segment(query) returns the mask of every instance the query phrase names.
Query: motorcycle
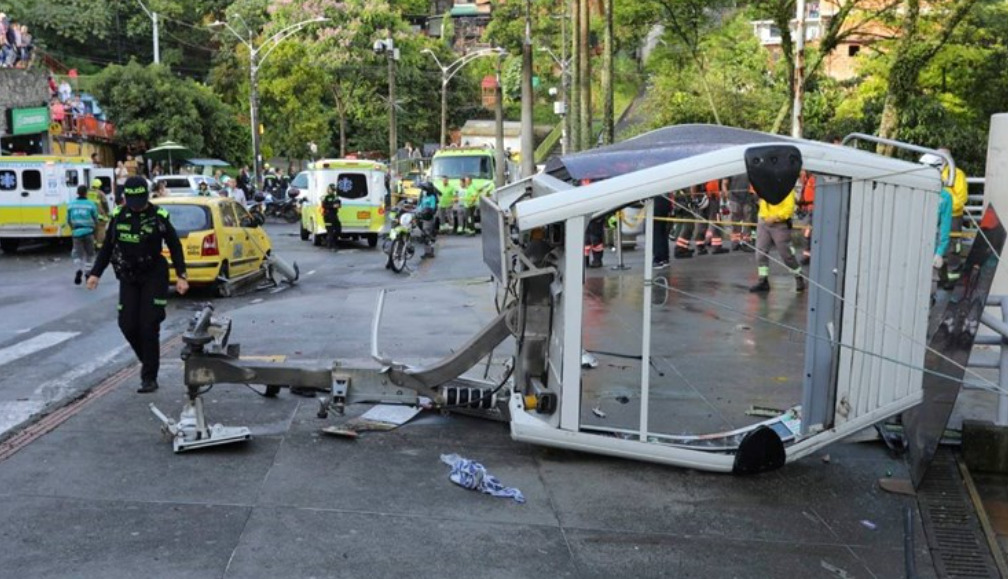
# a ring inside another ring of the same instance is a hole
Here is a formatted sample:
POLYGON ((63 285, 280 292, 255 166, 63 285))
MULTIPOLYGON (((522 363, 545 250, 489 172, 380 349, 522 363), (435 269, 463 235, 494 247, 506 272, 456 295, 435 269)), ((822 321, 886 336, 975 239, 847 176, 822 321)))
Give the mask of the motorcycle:
POLYGON ((394 225, 383 242, 383 252, 388 256, 386 268, 398 273, 404 270, 408 262, 415 254, 416 245, 421 244, 425 250, 425 256, 434 257, 434 237, 424 231, 423 222, 415 213, 411 206, 401 203, 399 208, 394 211, 391 217, 394 225))
POLYGON ((296 223, 300 218, 300 206, 305 200, 298 199, 299 192, 293 189, 286 198, 276 200, 271 193, 267 193, 265 211, 265 216, 281 219, 288 223, 296 223))

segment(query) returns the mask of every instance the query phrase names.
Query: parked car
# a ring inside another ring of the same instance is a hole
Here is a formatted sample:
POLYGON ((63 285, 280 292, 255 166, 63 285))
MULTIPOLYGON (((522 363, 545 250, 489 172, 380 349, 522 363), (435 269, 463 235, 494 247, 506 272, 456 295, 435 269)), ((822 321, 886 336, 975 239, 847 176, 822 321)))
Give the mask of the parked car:
POLYGON ((295 176, 291 181, 285 193, 288 198, 290 197, 292 191, 297 190, 299 195, 308 189, 308 171, 302 171, 295 176))
MULTIPOLYGON (((189 283, 194 286, 216 286, 224 296, 230 283, 256 273, 262 267, 267 255, 271 250, 271 239, 247 209, 232 199, 224 197, 177 196, 152 199, 153 203, 167 210, 182 243, 186 262, 189 283)), ((170 268, 170 282, 175 283, 174 269, 170 268)), ((170 258, 166 249, 165 256, 170 258)))
POLYGON ((211 191, 215 192, 220 190, 221 186, 214 177, 201 175, 159 175, 154 178, 154 184, 164 182, 168 196, 182 196, 197 195, 199 184, 203 182, 207 183, 211 191))

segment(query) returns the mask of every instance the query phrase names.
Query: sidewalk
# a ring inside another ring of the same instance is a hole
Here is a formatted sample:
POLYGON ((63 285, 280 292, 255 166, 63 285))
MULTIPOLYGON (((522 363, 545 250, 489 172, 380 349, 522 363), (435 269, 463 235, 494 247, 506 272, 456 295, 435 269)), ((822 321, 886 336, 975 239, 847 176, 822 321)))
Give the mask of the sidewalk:
MULTIPOLYGON (((209 421, 252 427, 253 441, 175 456, 146 405, 151 402, 176 417, 184 397, 178 348, 164 357, 160 390, 152 396, 135 395, 128 380, 1 464, 0 567, 10 577, 452 577, 764 577, 903 576, 903 508, 914 501, 878 490, 877 478, 906 476, 905 465, 876 444, 834 445, 821 454, 770 474, 740 478, 530 446, 511 441, 506 425, 462 417, 424 413, 396 431, 364 434, 356 441, 329 438, 318 431, 340 419, 318 420, 315 401, 287 394, 267 400, 236 384, 217 386, 204 397, 209 421), (506 485, 521 488, 526 504, 483 495, 452 485, 438 455, 453 452, 481 462, 506 485)), ((241 342, 243 355, 287 354, 310 357, 364 357, 374 291, 350 290, 324 302, 292 295, 283 308, 312 319, 253 316, 254 307, 235 310, 232 342, 241 342), (339 324, 339 338, 325 321, 339 324)), ((486 283, 451 285, 467 306, 448 312, 417 308, 445 290, 444 284, 423 284, 398 291, 386 321, 408 313, 442 322, 435 341, 422 323, 400 323, 383 329, 383 350, 415 357, 433 357, 458 344, 489 317, 486 283)), ((919 576, 934 576, 919 522, 914 537, 919 576)), ((365 412, 367 407, 350 407, 347 418, 365 412)))

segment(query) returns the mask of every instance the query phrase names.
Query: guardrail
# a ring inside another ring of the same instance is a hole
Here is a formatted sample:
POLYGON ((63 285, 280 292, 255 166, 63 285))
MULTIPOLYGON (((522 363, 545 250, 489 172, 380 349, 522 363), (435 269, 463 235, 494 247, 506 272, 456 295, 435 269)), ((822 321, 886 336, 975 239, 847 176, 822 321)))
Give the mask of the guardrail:
MULTIPOLYGON (((997 307, 1001 311, 999 316, 984 312, 980 319, 981 324, 993 331, 997 335, 977 335, 974 344, 978 346, 999 346, 997 360, 992 360, 988 357, 976 356, 972 354, 967 365, 974 368, 995 369, 998 373, 997 383, 1000 389, 998 393, 998 403, 995 412, 995 424, 999 426, 1008 426, 1008 296, 996 295, 988 296, 987 307, 997 307)), ((987 386, 975 382, 963 381, 964 388, 990 390, 987 386)))

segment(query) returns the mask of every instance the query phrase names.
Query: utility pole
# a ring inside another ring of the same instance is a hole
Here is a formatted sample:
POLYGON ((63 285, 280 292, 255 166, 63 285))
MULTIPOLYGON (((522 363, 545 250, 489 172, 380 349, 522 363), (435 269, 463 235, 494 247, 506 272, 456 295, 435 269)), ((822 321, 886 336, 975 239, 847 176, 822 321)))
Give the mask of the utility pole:
POLYGON ((500 189, 505 183, 505 158, 503 132, 502 76, 501 72, 503 59, 504 61, 505 53, 502 49, 498 55, 496 71, 495 100, 495 155, 496 159, 495 174, 495 186, 500 189))
POLYGON ((153 57, 155 65, 160 63, 159 40, 159 25, 158 14, 155 12, 152 13, 153 29, 153 45, 154 55, 153 57))
POLYGON ((533 64, 531 30, 531 0, 525 0, 525 34, 522 47, 521 120, 521 173, 523 178, 532 176, 535 172, 533 121, 533 103, 532 68, 533 64))
POLYGON ((604 5, 605 14, 603 58, 602 82, 603 98, 603 144, 612 144, 614 140, 614 128, 615 124, 614 115, 613 74, 613 0, 605 0, 604 5))
POLYGON ((803 133, 803 111, 805 64, 805 45, 806 11, 805 0, 797 0, 796 47, 795 52, 794 91, 794 100, 792 110, 792 137, 801 138, 803 133))
MULTIPOLYGON (((261 185, 261 169, 262 165, 261 154, 261 137, 258 116, 258 89, 257 85, 258 73, 258 51, 252 50, 250 53, 250 121, 252 128, 253 164, 254 186, 257 190, 261 185)), ((252 38, 250 31, 249 35, 250 45, 252 38)))
POLYGON ((571 117, 570 112, 569 83, 570 64, 567 57, 567 31, 566 26, 567 18, 567 14, 561 14, 561 30, 562 34, 561 53, 561 81, 562 99, 564 111, 561 149, 563 154, 567 154, 570 149, 571 117))
POLYGON ((571 53, 570 80, 569 84, 570 90, 568 95, 569 109, 567 113, 569 152, 575 152, 581 150, 580 129, 580 71, 581 61, 579 37, 580 23, 580 16, 579 0, 567 0, 571 23, 571 53))
POLYGON ((580 26, 579 37, 580 50, 581 54, 579 87, 580 99, 580 150, 588 150, 593 146, 592 139, 593 129, 592 125, 591 76, 591 57, 589 49, 590 21, 589 0, 579 0, 579 22, 580 26))
MULTIPOLYGON (((158 14, 149 10, 142 1, 138 0, 140 6, 152 21, 153 35, 153 61, 156 65, 160 63, 159 43, 159 23, 158 14)), ((118 17, 118 7, 117 9, 117 19, 118 17)))
POLYGON ((396 81, 395 54, 396 50, 390 37, 386 42, 386 49, 388 56, 389 96, 389 145, 390 149, 389 164, 391 169, 397 152, 397 130, 396 107, 396 81))

